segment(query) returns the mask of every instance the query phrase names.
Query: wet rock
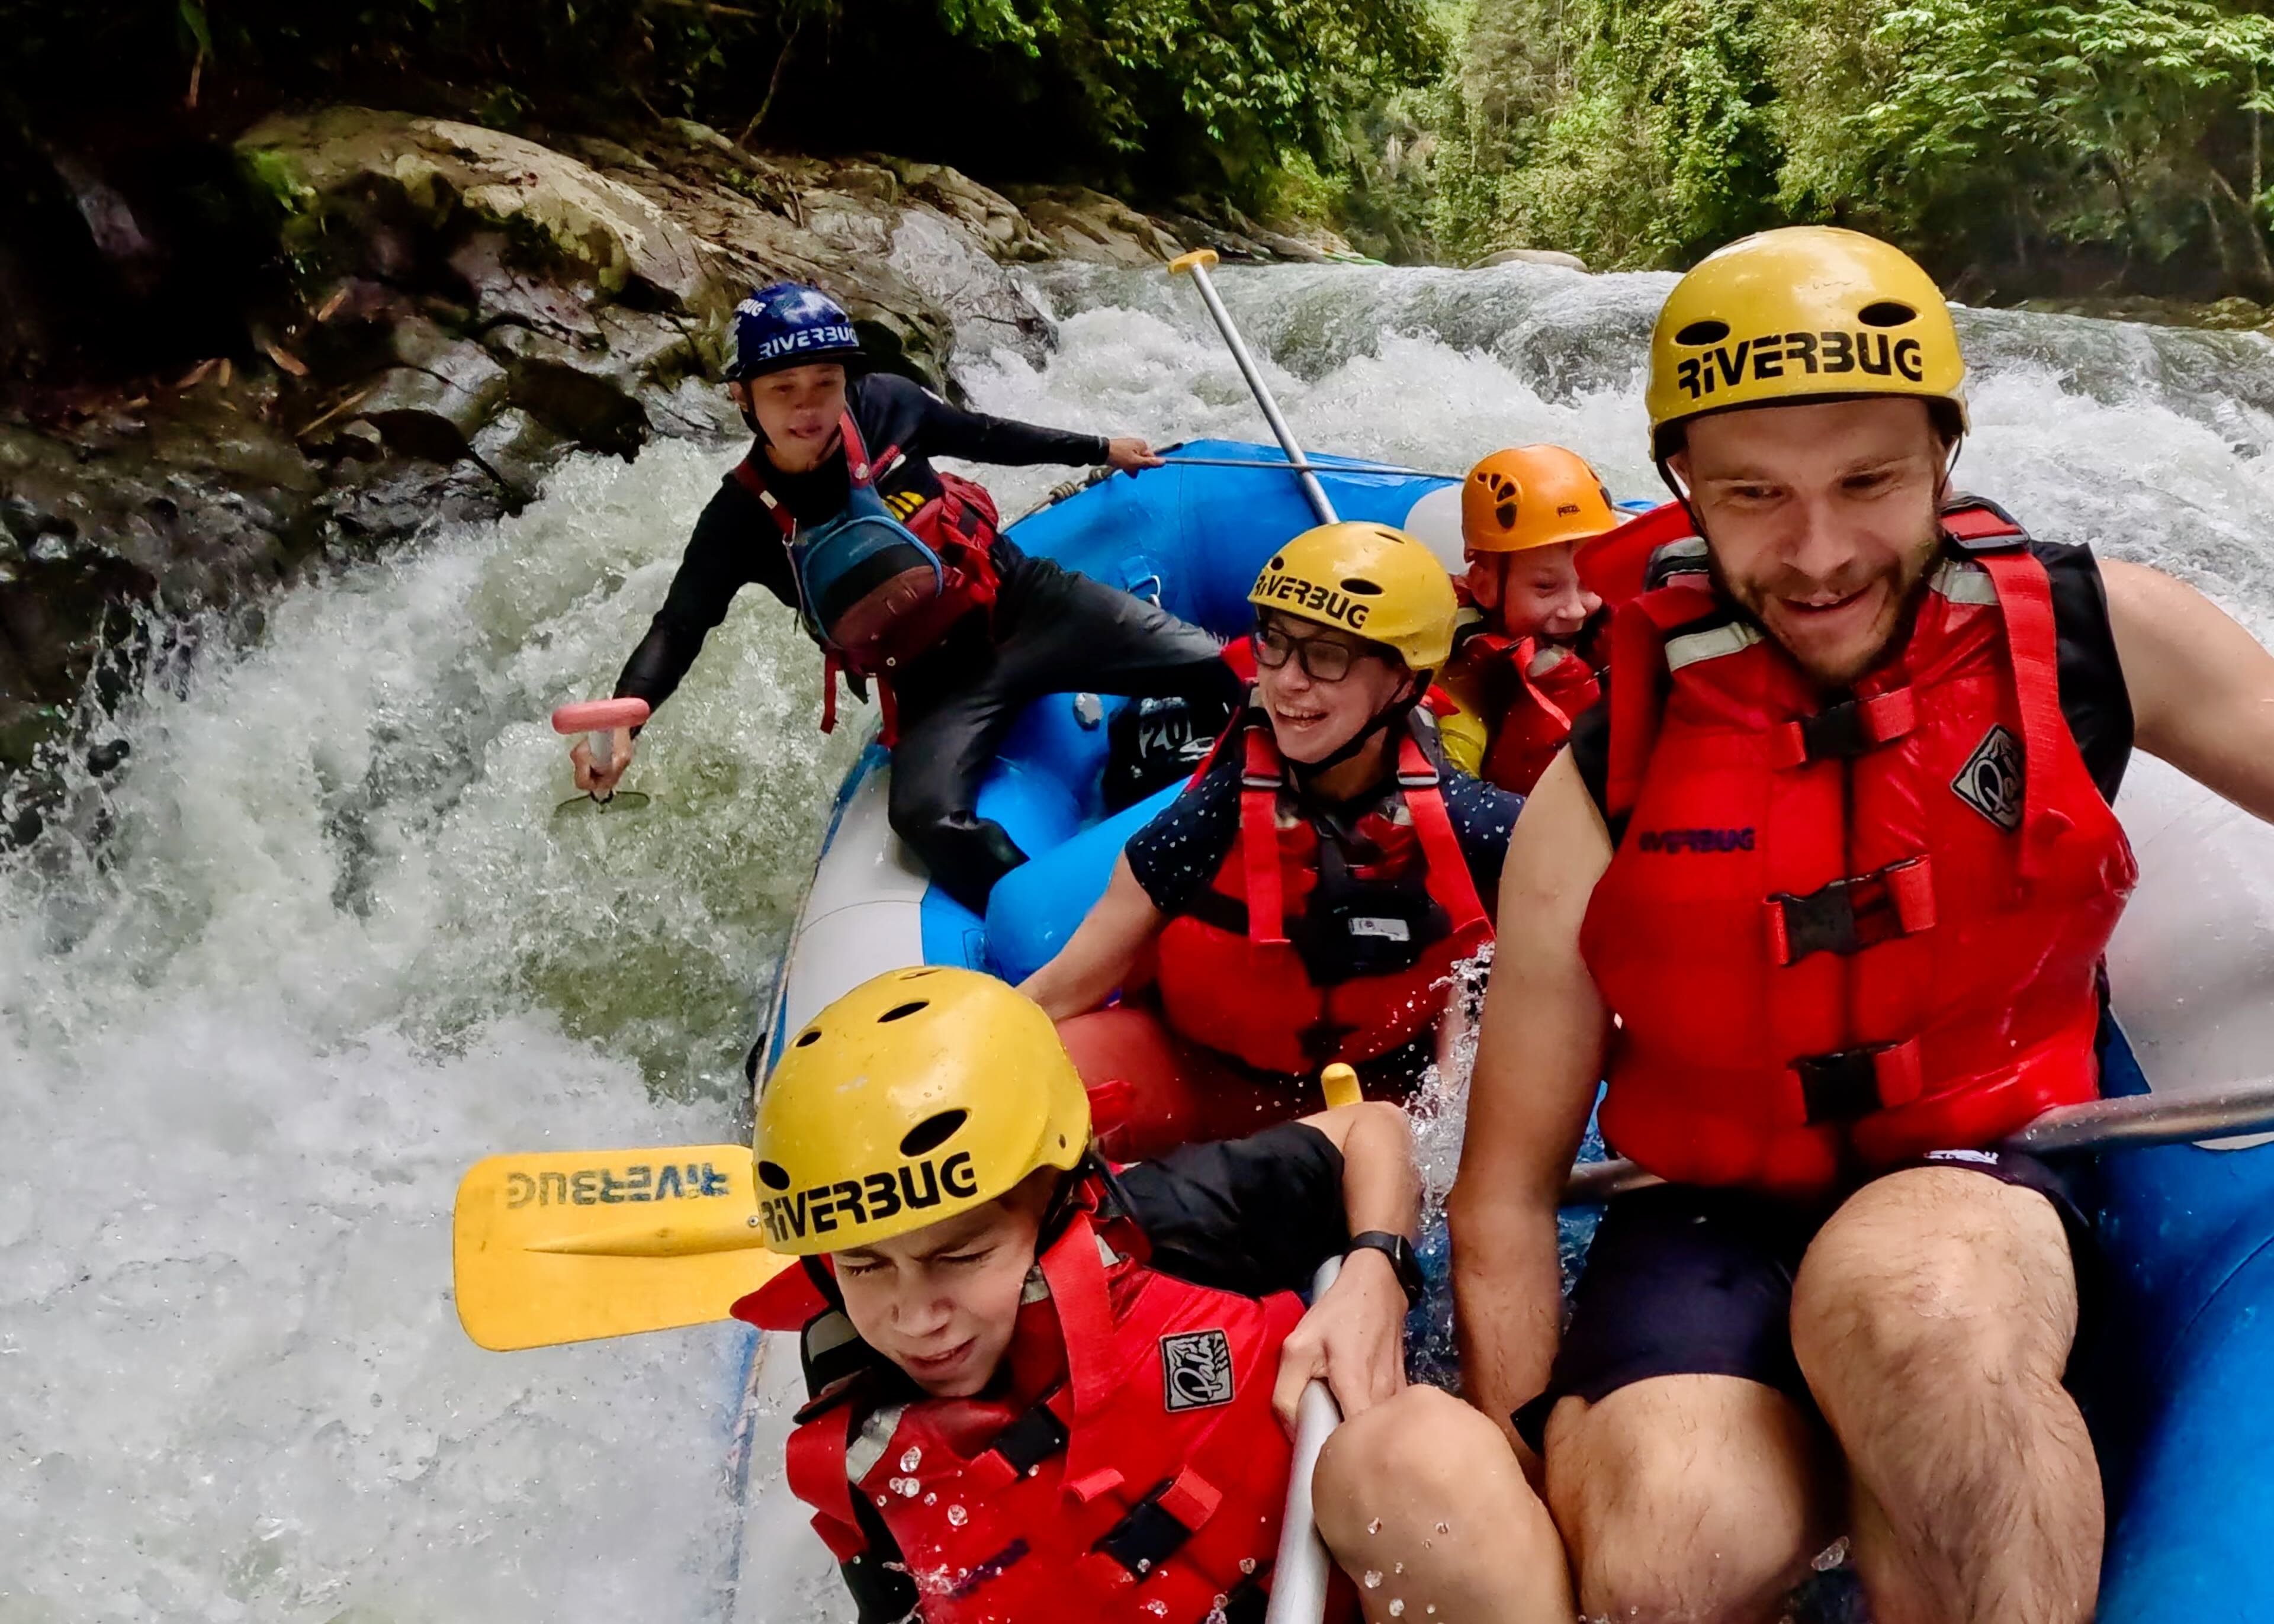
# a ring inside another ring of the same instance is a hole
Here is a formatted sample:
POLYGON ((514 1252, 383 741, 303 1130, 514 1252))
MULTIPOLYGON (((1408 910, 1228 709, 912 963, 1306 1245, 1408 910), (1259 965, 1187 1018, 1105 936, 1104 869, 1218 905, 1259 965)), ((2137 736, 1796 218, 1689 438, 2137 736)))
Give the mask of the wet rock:
POLYGON ((1587 271, 1587 266, 1580 257, 1564 252, 1529 248, 1511 248, 1492 253, 1477 261, 1469 269, 1488 269, 1513 264, 1531 264, 1550 266, 1582 272, 1587 271))
POLYGON ((636 284, 674 308, 693 308, 715 297, 690 235, 642 195, 568 156, 514 135, 449 121, 341 107, 266 118, 238 139, 236 147, 249 170, 288 214, 295 243, 305 246, 328 234, 335 221, 344 223, 382 252, 375 257, 399 274, 416 247, 390 242, 383 222, 406 219, 440 228, 460 209, 529 244, 534 259, 579 270, 597 289, 615 295, 636 284))
POLYGON ((546 421, 515 405, 494 416, 474 437, 471 448, 474 457, 507 488, 508 504, 516 508, 536 497, 544 478, 573 447, 577 436, 561 434, 546 421))
POLYGON ((1098 263, 1140 267, 1163 263, 1185 252, 1185 247, 1157 222, 1118 199, 1085 187, 1014 187, 1009 193, 1037 230, 1061 256, 1098 263))
MULTIPOLYGON (((949 390, 946 361, 957 339, 1043 362, 1055 333, 1013 269, 1058 255, 1149 267, 1202 243, 1231 258, 1321 258, 1340 243, 1267 228, 1200 202, 1158 220, 1081 187, 996 192, 947 167, 879 155, 831 160, 753 150, 687 120, 540 142, 446 119, 337 106, 262 119, 215 159, 248 192, 230 229, 247 240, 198 244, 246 269, 194 337, 196 360, 169 359, 159 376, 49 389, 36 423, 0 402, 0 787, 80 718, 72 760, 102 749, 99 710, 163 659, 188 658, 196 625, 243 633, 258 622, 261 590, 314 560, 373 555, 438 523, 487 519, 520 507, 573 450, 632 455, 655 434, 734 440, 747 432, 715 381, 727 319, 749 287, 786 278, 817 283, 845 303, 875 363, 949 390)), ((0 364, 63 352, 36 293, 94 267, 123 288, 152 259, 151 197, 56 154, 49 214, 85 237, 69 264, 19 235, 0 240, 0 364)), ((8 826, 20 838, 40 820, 19 796, 8 826)))

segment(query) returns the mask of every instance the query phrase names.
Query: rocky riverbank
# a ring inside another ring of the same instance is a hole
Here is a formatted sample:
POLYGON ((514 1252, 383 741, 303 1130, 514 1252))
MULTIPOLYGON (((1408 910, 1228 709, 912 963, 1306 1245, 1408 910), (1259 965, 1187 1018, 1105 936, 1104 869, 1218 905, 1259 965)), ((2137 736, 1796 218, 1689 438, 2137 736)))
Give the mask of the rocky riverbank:
MULTIPOLYGON (((953 335, 977 329, 1035 358, 1053 342, 1050 320, 1016 277, 1020 264, 1062 257, 1144 267, 1204 244, 1233 259, 1322 259, 1349 252, 1338 239, 1272 231, 1224 208, 1150 214, 1080 187, 994 192, 945 167, 877 156, 835 160, 757 153, 689 122, 541 141, 450 120, 338 107, 262 120, 235 140, 230 181, 259 241, 229 247, 252 266, 220 352, 154 376, 18 391, 0 414, 0 790, 19 838, 37 828, 26 772, 43 748, 84 751, 102 768, 101 709, 77 703, 98 670, 124 680, 186 625, 259 614, 260 589, 322 560, 363 555, 439 521, 491 517, 525 502, 556 461, 576 449, 631 456, 653 436, 726 437, 741 432, 714 381, 725 317, 749 285, 785 276, 817 282, 841 298, 884 363, 945 388, 953 335)), ((151 246, 133 202, 93 171, 57 162, 96 249, 129 259, 151 246)), ((37 344, 37 309, 20 304, 0 343, 37 344)))

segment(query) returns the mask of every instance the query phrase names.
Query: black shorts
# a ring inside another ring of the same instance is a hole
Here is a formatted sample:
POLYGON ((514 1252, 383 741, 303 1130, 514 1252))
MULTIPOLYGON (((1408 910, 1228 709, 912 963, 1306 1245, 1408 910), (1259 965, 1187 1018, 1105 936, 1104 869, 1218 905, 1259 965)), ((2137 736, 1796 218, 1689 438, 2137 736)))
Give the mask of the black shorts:
MULTIPOLYGON (((1539 1450, 1549 1412, 1564 1395, 1577 1395, 1592 1403, 1635 1381, 1674 1374, 1721 1374, 1761 1382, 1814 1410, 1793 1352, 1788 1317, 1795 1274, 1810 1243, 1838 1202, 1806 1207, 1740 1190, 1663 1184, 1619 1196, 1608 1204, 1572 1296, 1570 1318, 1546 1390, 1513 1416, 1520 1435, 1539 1450)), ((1933 1153, 1913 1165, 1968 1168, 2045 1195, 2061 1216, 2077 1268, 2082 1343, 2086 1309, 2101 1295, 2097 1279, 2103 1266, 2092 1224, 2094 1163, 2083 1159, 2055 1166, 2024 1154, 1964 1151, 1933 1153)))

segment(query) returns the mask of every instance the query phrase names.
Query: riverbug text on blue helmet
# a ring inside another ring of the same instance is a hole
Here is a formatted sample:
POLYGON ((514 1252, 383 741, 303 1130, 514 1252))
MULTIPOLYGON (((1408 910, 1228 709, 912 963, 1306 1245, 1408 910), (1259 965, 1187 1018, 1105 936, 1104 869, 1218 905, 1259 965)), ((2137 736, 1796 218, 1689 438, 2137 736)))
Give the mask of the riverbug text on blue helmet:
POLYGON ((857 358, 862 350, 850 316, 838 302, 817 289, 784 281, 757 289, 736 307, 728 327, 725 374, 729 380, 747 380, 796 365, 857 358))

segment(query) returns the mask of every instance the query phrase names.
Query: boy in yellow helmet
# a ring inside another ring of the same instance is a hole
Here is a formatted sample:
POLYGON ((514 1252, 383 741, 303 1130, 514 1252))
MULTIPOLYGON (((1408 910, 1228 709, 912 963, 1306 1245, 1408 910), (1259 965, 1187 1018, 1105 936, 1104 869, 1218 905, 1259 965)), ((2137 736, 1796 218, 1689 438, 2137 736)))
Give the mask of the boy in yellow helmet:
POLYGON ((1131 1155, 1191 1139, 1221 1137, 1298 1115, 1315 1095, 1313 1076, 1330 1061, 1355 1065, 1369 1094, 1404 1098, 1433 1060, 1453 969, 1490 941, 1489 903, 1518 800, 1444 765, 1423 697, 1450 650, 1457 602, 1449 577, 1425 544, 1382 524, 1353 522, 1319 527, 1292 539, 1269 560, 1252 590, 1258 677, 1249 709, 1179 797, 1129 840, 1103 896, 1062 951, 1023 987, 1057 1018, 1086 1078, 1123 1082, 1135 1095, 1116 1147, 1131 1155))
POLYGON ((1472 615, 1439 683, 1452 703, 1439 712, 1447 756, 1457 766, 1507 790, 1527 793, 1568 736, 1572 720, 1597 700, 1600 600, 1582 583, 1574 563, 1577 548, 1622 522, 1598 475, 1581 457, 1560 446, 1535 445, 1494 452, 1473 467, 1462 489, 1462 530, 1468 570, 1464 583, 1472 615))
MULTIPOLYGON (((957 968, 888 973, 834 1003, 792 1041, 761 1098, 755 1144, 761 1213, 772 1246, 805 1259, 736 1308, 767 1328, 802 1331, 814 1391, 787 1447, 787 1481, 841 1562, 863 1620, 953 1624, 1075 1618, 1121 1624, 1201 1624, 1261 1616, 1289 1481, 1288 1419, 1305 1383, 1322 1375, 1352 1415, 1403 1389, 1402 1323, 1419 1278, 1408 1238, 1419 1216, 1408 1132, 1395 1108, 1367 1102, 1117 1171, 1091 1154, 1088 1099, 1046 1014, 998 980, 957 968), (1347 1253, 1343 1274, 1306 1313, 1291 1292, 1334 1253, 1347 1253)), ((1544 1522, 1530 1530, 1533 1555, 1556 1574, 1537 1617, 1570 1616, 1553 1535, 1544 1522)), ((1345 1566, 1358 1569, 1374 1537, 1352 1530, 1340 1538, 1345 1566)), ((1339 1504, 1348 1485, 1321 1477, 1339 1504)))

